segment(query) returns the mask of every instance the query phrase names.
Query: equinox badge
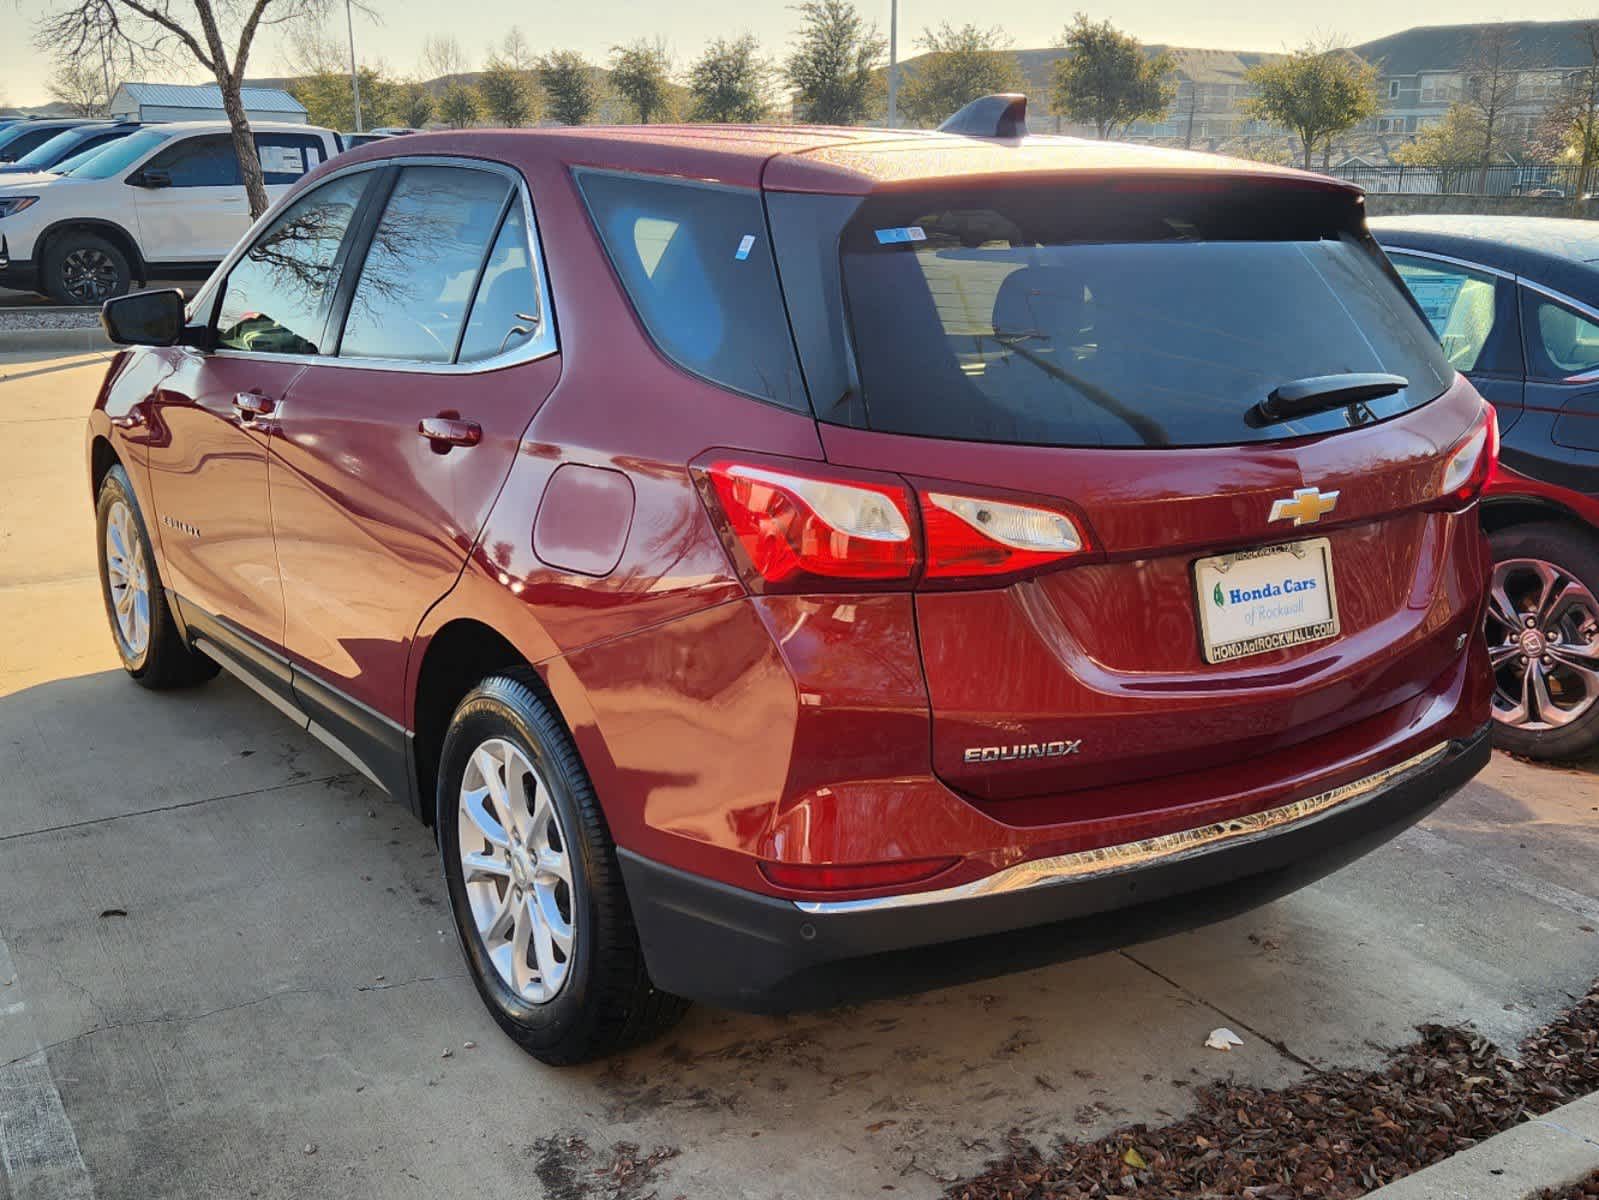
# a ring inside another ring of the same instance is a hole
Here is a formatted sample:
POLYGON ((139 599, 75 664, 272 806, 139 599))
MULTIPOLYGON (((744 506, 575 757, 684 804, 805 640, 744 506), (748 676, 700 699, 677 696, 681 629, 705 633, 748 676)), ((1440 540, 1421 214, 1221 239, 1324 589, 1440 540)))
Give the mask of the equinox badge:
POLYGON ((994 762, 1006 762, 1016 760, 1058 757, 1079 754, 1082 739, 1040 743, 1018 744, 1006 746, 972 747, 964 749, 963 758, 965 763, 994 762))

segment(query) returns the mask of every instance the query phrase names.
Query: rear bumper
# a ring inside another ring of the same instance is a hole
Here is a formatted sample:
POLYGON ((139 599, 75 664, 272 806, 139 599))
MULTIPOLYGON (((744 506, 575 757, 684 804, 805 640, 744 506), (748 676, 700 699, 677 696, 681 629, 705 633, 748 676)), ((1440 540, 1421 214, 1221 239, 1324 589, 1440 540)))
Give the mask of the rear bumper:
POLYGON ((1099 853, 1096 862, 1076 856, 1028 865, 966 887, 853 903, 809 905, 743 891, 621 851, 622 871, 652 978, 661 989, 728 1008, 771 1012, 813 1008, 978 979, 1098 952, 1209 923, 1277 898, 1344 865, 1401 832, 1459 789, 1487 763, 1491 750, 1487 726, 1465 739, 1452 741, 1403 771, 1375 776, 1279 810, 1272 820, 1232 823, 1099 853))

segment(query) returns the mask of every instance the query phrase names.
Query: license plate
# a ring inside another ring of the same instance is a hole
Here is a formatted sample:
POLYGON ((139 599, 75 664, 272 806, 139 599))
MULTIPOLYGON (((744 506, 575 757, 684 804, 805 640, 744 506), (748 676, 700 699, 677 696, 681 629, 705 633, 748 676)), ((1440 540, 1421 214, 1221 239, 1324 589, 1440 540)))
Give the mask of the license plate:
POLYGON ((1195 581, 1205 661, 1213 664, 1334 637, 1340 632, 1329 540, 1321 538, 1201 559, 1195 563, 1195 581))

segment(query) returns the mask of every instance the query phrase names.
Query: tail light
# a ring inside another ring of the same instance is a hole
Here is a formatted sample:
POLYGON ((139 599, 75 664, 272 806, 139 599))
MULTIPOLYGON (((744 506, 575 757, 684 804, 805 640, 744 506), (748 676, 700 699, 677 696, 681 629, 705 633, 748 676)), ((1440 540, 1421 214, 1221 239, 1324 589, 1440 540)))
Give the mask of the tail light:
POLYGON ((940 585, 989 582, 1046 567, 1087 550, 1089 541, 1080 523, 1064 511, 991 498, 928 490, 919 494, 901 477, 758 456, 728 457, 714 453, 693 464, 693 473, 723 541, 749 588, 759 592, 904 588, 924 580, 940 585))
POLYGON ((1497 466, 1499 451, 1499 433, 1496 413, 1491 406, 1485 406, 1485 415, 1448 457, 1441 476, 1438 501, 1442 507, 1455 508, 1469 504, 1480 496, 1497 466))

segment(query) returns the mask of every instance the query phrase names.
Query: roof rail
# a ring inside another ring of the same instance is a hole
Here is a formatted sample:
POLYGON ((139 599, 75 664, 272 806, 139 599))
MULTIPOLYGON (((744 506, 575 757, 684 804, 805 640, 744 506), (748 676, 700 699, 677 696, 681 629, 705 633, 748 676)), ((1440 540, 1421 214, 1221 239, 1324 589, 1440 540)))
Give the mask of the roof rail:
POLYGON ((969 102, 938 127, 938 131, 971 137, 994 138, 1020 138, 1028 136, 1026 117, 1027 98, 1023 93, 989 94, 969 102))

